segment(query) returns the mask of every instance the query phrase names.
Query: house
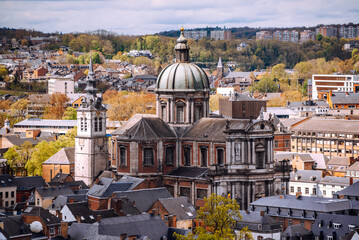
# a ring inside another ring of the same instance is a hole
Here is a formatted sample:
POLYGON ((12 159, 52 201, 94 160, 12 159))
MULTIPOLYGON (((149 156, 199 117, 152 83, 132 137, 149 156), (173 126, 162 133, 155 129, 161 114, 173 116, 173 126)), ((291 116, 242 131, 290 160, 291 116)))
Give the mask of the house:
POLYGON ((26 201, 35 190, 37 188, 44 187, 46 184, 44 180, 41 176, 29 176, 25 177, 17 177, 13 178, 13 181, 16 186, 16 201, 17 203, 22 202, 26 202, 26 201))
POLYGON ((61 219, 53 215, 47 210, 37 206, 30 206, 32 207, 27 207, 22 214, 22 218, 24 222, 30 225, 37 221, 41 223, 42 227, 42 231, 44 235, 48 238, 59 236, 61 236, 65 238, 67 238, 67 223, 65 222, 61 222, 61 219))
MULTIPOLYGON (((323 177, 318 183, 318 189, 319 187, 318 195, 326 198, 332 198, 337 191, 340 191, 349 186, 351 180, 348 178, 342 177, 328 176, 323 177)), ((357 180, 353 181, 356 182, 357 180)))
POLYGON ((151 206, 159 199, 164 198, 171 198, 171 196, 167 189, 163 187, 159 188, 155 188, 127 191, 115 192, 112 197, 113 198, 127 197, 133 204, 141 213, 151 210, 151 206))
MULTIPOLYGON (((52 181, 53 177, 55 176, 58 178, 57 174, 59 173, 70 174, 74 174, 74 161, 75 149, 76 148, 73 147, 69 148, 63 148, 44 162, 43 161, 42 168, 42 175, 45 181, 48 182, 52 181)), ((74 180, 72 177, 72 181, 74 180)))
POLYGON ((334 193, 333 194, 333 198, 340 199, 344 199, 359 200, 359 181, 356 182, 341 190, 334 193))
POLYGON ((291 225, 301 224, 310 232, 313 223, 316 219, 317 214, 322 213, 326 213, 331 214, 340 213, 345 211, 351 209, 352 205, 351 201, 347 199, 330 199, 318 197, 308 197, 297 195, 298 196, 286 195, 276 195, 278 196, 263 197, 251 203, 251 210, 259 212, 264 210, 266 214, 272 217, 277 221, 280 222, 284 229, 291 225))
POLYGON ((160 216, 161 219, 166 222, 166 224, 170 227, 185 229, 191 229, 195 226, 194 221, 197 215, 195 207, 191 203, 187 197, 179 197, 175 198, 169 197, 171 198, 161 198, 156 201, 150 208, 147 212, 156 215, 160 216))
POLYGON ((110 205, 109 204, 110 209, 114 209, 115 213, 120 216, 137 215, 142 213, 135 207, 135 203, 131 201, 125 196, 120 196, 122 197, 115 197, 111 198, 110 205))
POLYGON ((330 91, 328 95, 327 101, 331 109, 358 109, 359 107, 359 93, 357 92, 334 92, 330 91))
POLYGON ((3 216, 5 217, 0 217, 0 226, 1 232, 5 238, 1 237, 1 239, 5 239, 24 240, 28 240, 32 239, 32 233, 28 224, 24 222, 21 216, 3 216))
POLYGON ((289 192, 290 195, 295 195, 299 193, 303 196, 322 196, 319 192, 318 186, 318 182, 322 179, 322 172, 317 170, 298 170, 290 173, 289 192))
POLYGON ((70 182, 75 181, 72 175, 68 173, 60 172, 59 172, 51 179, 50 180, 49 184, 60 183, 70 182))
POLYGON ((347 170, 346 178, 347 177, 355 179, 359 179, 359 161, 354 162, 352 165, 351 164, 347 170))
POLYGON ((47 94, 32 94, 28 96, 29 104, 27 111, 27 116, 32 117, 42 117, 45 111, 46 106, 50 103, 51 97, 51 95, 47 94))
POLYGON ((56 197, 56 198, 48 208, 47 208, 50 212, 52 214, 56 216, 60 217, 59 211, 67 204, 70 203, 87 203, 88 199, 86 193, 80 193, 82 194, 66 195, 60 195, 56 197))
POLYGON ((137 190, 147 188, 149 188, 148 183, 145 179, 141 178, 132 177, 132 176, 125 175, 116 182, 121 183, 132 183, 131 188, 130 186, 129 190, 137 190))
POLYGON ((35 202, 35 206, 39 206, 45 208, 49 207, 52 203, 55 198, 56 197, 60 195, 72 195, 75 193, 68 187, 41 187, 35 189, 35 194, 34 198, 35 202))
POLYGON ((98 210, 94 211, 89 209, 87 205, 88 204, 83 202, 80 202, 76 203, 68 203, 64 205, 60 212, 62 217, 62 221, 64 221, 70 223, 74 222, 81 223, 92 223, 97 222, 104 218, 116 217, 118 216, 114 211, 113 209, 105 210, 98 210))
POLYGON ((0 175, 0 201, 1 199, 0 207, 4 207, 6 208, 12 206, 16 203, 16 193, 17 187, 12 178, 10 175, 6 174, 7 175, 0 175))
POLYGON ((312 227, 312 231, 315 239, 341 239, 345 236, 351 232, 355 232, 355 231, 359 226, 359 216, 355 216, 343 214, 323 214, 319 213, 317 218, 312 227))
POLYGON ((241 210, 240 212, 242 219, 236 222, 235 231, 237 236, 242 228, 247 227, 251 232, 253 239, 265 239, 269 238, 274 239, 280 239, 280 234, 282 230, 281 225, 270 216, 266 215, 264 211, 260 212, 256 212, 246 211, 241 210))
POLYGON ((107 238, 107 239, 113 238, 134 240, 135 239, 168 239, 173 236, 168 236, 168 226, 157 216, 150 214, 143 214, 139 215, 108 218, 103 219, 98 223, 93 224, 77 223, 73 223, 69 228, 69 237, 74 240, 107 238))
POLYGON ((343 157, 337 156, 330 159, 327 164, 327 171, 331 176, 344 177, 346 176, 348 169, 351 165, 355 162, 354 157, 343 157))

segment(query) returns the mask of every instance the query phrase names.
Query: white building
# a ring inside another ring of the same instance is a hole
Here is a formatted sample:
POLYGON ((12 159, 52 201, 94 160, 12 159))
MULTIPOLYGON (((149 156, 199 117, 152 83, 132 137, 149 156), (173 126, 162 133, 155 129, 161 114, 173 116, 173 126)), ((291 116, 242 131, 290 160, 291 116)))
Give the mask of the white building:
POLYGON ((318 186, 319 190, 318 192, 318 196, 328 198, 332 198, 334 193, 343 189, 349 186, 350 184, 350 179, 348 178, 342 177, 326 176, 319 181, 318 186))
POLYGON ((359 75, 348 75, 318 74, 314 74, 316 75, 312 75, 312 95, 314 100, 318 99, 321 92, 337 91, 350 92, 358 92, 359 90, 359 75))
POLYGON ((316 170, 298 170, 295 172, 290 172, 289 193, 291 195, 295 195, 300 192, 302 196, 318 196, 318 183, 322 178, 322 171, 316 170))
POLYGON ((217 94, 221 94, 223 96, 230 96, 234 94, 235 90, 235 88, 233 87, 221 87, 217 88, 217 94))
POLYGON ((73 94, 74 92, 74 81, 71 76, 65 76, 67 77, 59 78, 50 78, 48 81, 48 94, 50 94, 50 95, 56 92, 62 93, 65 94, 73 94))

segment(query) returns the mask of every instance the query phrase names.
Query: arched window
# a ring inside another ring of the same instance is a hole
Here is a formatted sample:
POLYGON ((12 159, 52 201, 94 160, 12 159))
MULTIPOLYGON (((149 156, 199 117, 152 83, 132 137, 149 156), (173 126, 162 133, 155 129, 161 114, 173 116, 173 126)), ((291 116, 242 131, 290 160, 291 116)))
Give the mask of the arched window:
POLYGON ((85 116, 84 121, 84 131, 87 131, 87 119, 85 116))
POLYGON ((182 105, 178 105, 177 108, 177 123, 183 123, 184 121, 184 107, 182 105))
POLYGON ((266 154, 266 150, 263 144, 260 143, 255 146, 255 152, 256 168, 258 169, 262 169, 266 166, 264 166, 266 154))
POLYGON ((168 165, 173 165, 174 163, 174 150, 175 150, 174 146, 168 146, 167 148, 166 146, 165 153, 165 164, 168 165))
POLYGON ((98 130, 98 119, 99 118, 95 117, 94 122, 94 131, 97 132, 98 130))
POLYGON ((224 164, 224 150, 222 148, 218 148, 217 151, 217 161, 218 165, 223 166, 224 164))
POLYGON ((84 119, 85 118, 81 117, 81 122, 80 120, 81 127, 81 131, 84 131, 84 119))
POLYGON ((98 126, 99 132, 102 132, 103 128, 103 126, 102 117, 99 117, 99 122, 98 123, 99 125, 98 126))
POLYGON ((162 120, 167 121, 167 110, 165 105, 162 105, 161 108, 162 120))
POLYGON ((191 164, 191 148, 189 146, 185 146, 183 150, 184 150, 184 165, 186 166, 190 166, 191 164))
POLYGON ((206 167, 208 164, 208 148, 206 147, 200 147, 201 159, 201 166, 202 166, 206 167))
POLYGON ((203 111, 202 104, 200 103, 196 103, 195 108, 195 112, 194 114, 195 116, 194 115, 195 119, 194 117, 195 122, 202 118, 203 116, 203 111))

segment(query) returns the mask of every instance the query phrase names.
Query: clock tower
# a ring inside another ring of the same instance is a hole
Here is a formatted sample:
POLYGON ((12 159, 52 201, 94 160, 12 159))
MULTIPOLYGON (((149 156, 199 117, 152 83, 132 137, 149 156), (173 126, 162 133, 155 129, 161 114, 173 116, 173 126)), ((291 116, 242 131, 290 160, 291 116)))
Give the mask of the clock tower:
POLYGON ((90 58, 89 70, 87 80, 87 85, 85 89, 86 95, 82 100, 82 104, 77 110, 77 136, 75 139, 75 180, 83 180, 87 185, 91 185, 97 176, 103 171, 108 169, 108 146, 106 134, 106 109, 102 103, 102 96, 97 96, 96 81, 93 70, 92 61, 90 58))

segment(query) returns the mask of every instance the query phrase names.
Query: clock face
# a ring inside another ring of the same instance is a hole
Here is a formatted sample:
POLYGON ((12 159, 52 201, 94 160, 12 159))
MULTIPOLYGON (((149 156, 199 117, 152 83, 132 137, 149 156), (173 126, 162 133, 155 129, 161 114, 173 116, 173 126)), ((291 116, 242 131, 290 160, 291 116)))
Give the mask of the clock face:
POLYGON ((96 116, 100 116, 101 114, 98 110, 96 113, 96 116))

